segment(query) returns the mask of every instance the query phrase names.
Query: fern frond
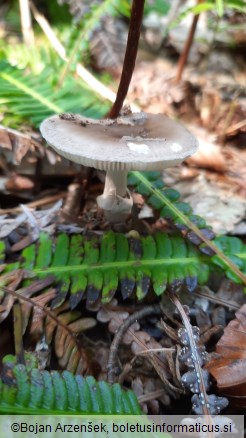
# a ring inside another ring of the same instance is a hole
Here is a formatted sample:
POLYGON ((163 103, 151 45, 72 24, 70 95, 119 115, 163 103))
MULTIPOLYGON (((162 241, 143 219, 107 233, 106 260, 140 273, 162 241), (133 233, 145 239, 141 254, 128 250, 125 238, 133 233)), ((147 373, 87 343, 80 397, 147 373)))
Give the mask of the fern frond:
POLYGON ((65 415, 74 414, 98 414, 141 415, 141 410, 135 394, 130 390, 124 391, 118 383, 111 386, 104 381, 97 382, 94 377, 90 376, 84 378, 80 375, 74 375, 67 371, 60 373, 56 371, 50 372, 24 366, 20 364, 16 365, 11 361, 8 355, 3 362, 3 369, 0 381, 0 413, 23 414, 61 414, 65 415))
POLYGON ((3 106, 4 112, 4 123, 7 124, 8 120, 12 120, 12 124, 18 124, 23 121, 30 121, 37 127, 43 119, 54 113, 69 112, 78 112, 91 117, 98 118, 104 114, 108 109, 108 105, 101 100, 81 81, 75 81, 71 76, 67 77, 62 88, 56 89, 54 84, 51 83, 54 78, 54 71, 52 75, 49 67, 45 68, 39 75, 31 74, 25 74, 25 71, 12 66, 6 62, 0 62, 0 87, 1 91, 0 102, 3 106))
MULTIPOLYGON (((169 236, 163 233, 159 232, 152 236, 128 236, 110 231, 101 236, 86 237, 79 235, 68 236, 67 234, 60 234, 54 242, 46 233, 41 234, 38 245, 33 244, 25 249, 12 269, 21 268, 30 273, 35 278, 42 278, 54 276, 57 286, 57 295, 53 302, 53 307, 61 305, 70 293, 69 301, 71 308, 75 308, 82 298, 86 298, 88 303, 93 303, 99 298, 104 302, 109 302, 119 287, 123 299, 130 297, 135 291, 138 299, 143 299, 151 287, 157 296, 163 294, 168 286, 176 288, 183 284, 192 292, 196 287, 197 283, 202 284, 207 281, 211 270, 218 265, 218 260, 201 254, 195 247, 178 235, 169 236)), ((228 237, 225 252, 229 257, 236 258, 246 271, 246 246, 238 239, 228 237)), ((220 266, 228 275, 228 267, 220 266)), ((220 243, 222 239, 218 238, 216 242, 220 243)))
POLYGON ((194 215, 191 206, 185 202, 179 202, 180 194, 175 190, 163 187, 166 186, 160 177, 160 172, 130 172, 128 180, 128 184, 135 186, 136 190, 147 198, 147 202, 155 209, 160 210, 160 216, 165 218, 173 224, 175 228, 184 231, 184 235, 189 241, 198 246, 201 252, 210 256, 216 254, 216 257, 212 260, 224 269, 226 274, 229 278, 233 278, 235 282, 246 284, 246 267, 244 262, 240 261, 229 252, 237 247, 229 237, 224 238, 227 243, 226 247, 229 251, 227 253, 220 249, 220 244, 217 244, 221 238, 216 239, 211 227, 207 225, 204 219, 197 215, 194 215))

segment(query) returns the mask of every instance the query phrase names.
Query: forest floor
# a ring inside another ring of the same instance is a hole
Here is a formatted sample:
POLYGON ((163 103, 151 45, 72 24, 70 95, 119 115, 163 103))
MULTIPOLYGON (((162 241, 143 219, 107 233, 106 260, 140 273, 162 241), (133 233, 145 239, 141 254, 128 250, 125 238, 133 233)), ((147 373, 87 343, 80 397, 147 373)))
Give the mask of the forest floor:
MULTIPOLYGON (((235 236, 246 242, 246 106, 244 62, 240 52, 222 51, 216 49, 197 66, 191 62, 186 67, 181 81, 175 81, 177 64, 175 59, 163 53, 157 55, 144 50, 140 51, 138 60, 127 99, 136 103, 144 112, 161 113, 180 121, 199 139, 199 152, 177 167, 164 170, 163 177, 165 184, 181 193, 182 199, 192 206, 194 213, 204 218, 216 234, 235 236)), ((34 131, 28 126, 19 132, 0 126, 0 142, 2 151, 0 159, 1 174, 0 179, 0 237, 5 242, 8 256, 7 263, 15 263, 21 251, 38 241, 41 231, 45 230, 53 237, 59 232, 101 235, 111 228, 97 207, 96 198, 102 191, 104 178, 101 172, 75 165, 60 157, 51 150, 47 149, 38 131, 34 131)), ((165 312, 162 319, 156 314, 144 317, 130 327, 116 347, 118 352, 116 380, 135 391, 145 412, 153 414, 166 413, 189 414, 191 407, 191 395, 184 392, 175 360, 178 342, 177 331, 182 326, 175 307, 166 296, 162 302, 165 312), (158 353, 153 354, 153 349, 161 349, 158 353)), ((230 401, 228 412, 240 412, 238 407, 245 407, 246 367, 245 341, 246 337, 245 296, 242 286, 214 274, 207 285, 198 287, 192 296, 182 289, 180 295, 183 304, 189 311, 192 324, 199 327, 201 335, 200 344, 205 346, 209 355, 210 371, 217 381, 213 380, 212 387, 217 394, 226 394, 230 401), (219 371, 213 363, 215 351, 223 359, 219 371), (228 359, 228 350, 232 344, 235 350, 234 356, 228 359), (236 378, 230 382, 231 367, 236 378)), ((144 305, 133 299, 125 301, 117 294, 110 304, 101 305, 98 301, 91 306, 82 301, 77 308, 85 322, 79 339, 93 374, 99 379, 106 379, 110 348, 113 337, 121 325, 133 314, 143 309, 144 305)), ((146 204, 143 196, 136 193, 132 195, 137 206, 134 218, 114 229, 130 234, 133 228, 141 233, 153 235, 158 230, 170 232, 169 224, 161 218, 146 204)), ((0 307, 1 334, 0 343, 0 357, 13 352, 17 342, 13 335, 13 321, 10 313, 14 302, 12 297, 2 296, 0 307)), ((31 317, 30 302, 22 305, 23 314, 22 329, 24 336, 24 346, 26 350, 36 350, 43 330, 39 308, 34 309, 31 317)), ((21 286, 25 296, 44 306, 57 296, 55 288, 44 283, 31 290, 25 285, 21 286), (43 293, 35 296, 37 290, 43 293)), ((57 355, 61 345, 57 335, 54 349, 47 345, 48 353, 40 359, 47 367, 61 369, 57 355)), ((3 284, 17 291, 20 286, 19 271, 10 278, 2 278, 3 284)), ((52 311, 58 315, 65 314, 64 321, 73 321, 73 312, 66 301, 61 308, 52 311)), ((147 301, 148 306, 156 303, 156 297, 150 296, 147 301)), ((56 335, 48 328, 50 338, 56 335)))

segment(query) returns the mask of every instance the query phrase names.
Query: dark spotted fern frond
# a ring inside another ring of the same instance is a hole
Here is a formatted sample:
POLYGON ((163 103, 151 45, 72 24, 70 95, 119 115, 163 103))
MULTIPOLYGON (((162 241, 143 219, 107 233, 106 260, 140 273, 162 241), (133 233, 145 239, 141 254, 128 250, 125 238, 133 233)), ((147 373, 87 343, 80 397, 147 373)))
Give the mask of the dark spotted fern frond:
POLYGON ((90 376, 84 377, 80 375, 74 375, 66 370, 61 373, 54 371, 42 371, 36 368, 29 367, 21 364, 15 364, 14 356, 5 356, 3 363, 3 367, 0 380, 0 413, 4 414, 8 413, 15 414, 60 414, 64 415, 75 414, 98 414, 141 415, 141 410, 136 397, 133 391, 124 391, 119 384, 110 385, 104 381, 96 381, 94 377, 90 376))
MULTIPOLYGON (((179 235, 169 235, 159 232, 152 236, 140 236, 136 231, 127 236, 110 231, 101 236, 90 236, 60 234, 53 239, 44 233, 40 235, 39 242, 24 249, 15 264, 5 264, 8 271, 19 269, 24 270, 26 279, 31 276, 33 280, 38 278, 53 277, 57 293, 52 303, 53 307, 58 307, 69 297, 70 308, 75 308, 82 298, 86 298, 88 303, 92 303, 99 299, 105 303, 110 301, 118 289, 122 292, 123 300, 135 294, 139 300, 143 299, 151 289, 157 295, 163 294, 167 287, 176 289, 183 284, 192 292, 197 285, 206 283, 212 270, 221 268, 230 278, 231 272, 228 267, 223 265, 217 256, 211 257, 200 253, 198 249, 179 235)), ((246 246, 239 239, 231 237, 218 237, 215 241, 217 246, 223 248, 223 253, 237 262, 244 271, 246 270, 246 246)), ((5 250, 3 241, 0 243, 1 257, 3 263, 5 250)))

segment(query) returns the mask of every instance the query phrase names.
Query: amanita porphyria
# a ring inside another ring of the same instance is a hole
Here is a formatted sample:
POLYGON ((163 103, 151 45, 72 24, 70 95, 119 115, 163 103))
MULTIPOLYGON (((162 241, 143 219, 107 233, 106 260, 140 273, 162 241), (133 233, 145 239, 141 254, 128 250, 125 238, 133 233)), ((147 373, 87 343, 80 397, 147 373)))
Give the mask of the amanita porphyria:
POLYGON ((115 119, 107 119, 95 120, 80 116, 69 115, 53 116, 43 121, 40 128, 42 135, 50 146, 59 154, 70 160, 83 165, 106 171, 105 185, 103 194, 97 197, 98 206, 104 210, 106 219, 110 222, 124 222, 131 209, 133 202, 127 186, 127 172, 137 170, 141 171, 160 170, 180 163, 197 151, 198 145, 197 140, 185 127, 161 114, 151 114, 140 112, 121 116, 115 119))

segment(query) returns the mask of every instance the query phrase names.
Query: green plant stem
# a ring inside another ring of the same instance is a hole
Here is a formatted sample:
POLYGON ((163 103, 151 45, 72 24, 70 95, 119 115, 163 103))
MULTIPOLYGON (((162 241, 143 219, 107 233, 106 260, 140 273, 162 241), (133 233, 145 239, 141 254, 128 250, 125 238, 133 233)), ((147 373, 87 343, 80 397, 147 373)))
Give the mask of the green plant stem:
POLYGON ((127 95, 128 90, 134 69, 137 55, 140 36, 141 27, 143 15, 144 7, 145 0, 133 0, 129 28, 127 44, 119 87, 117 93, 116 99, 111 109, 107 114, 106 117, 113 118, 117 118, 123 105, 125 99, 127 95))

